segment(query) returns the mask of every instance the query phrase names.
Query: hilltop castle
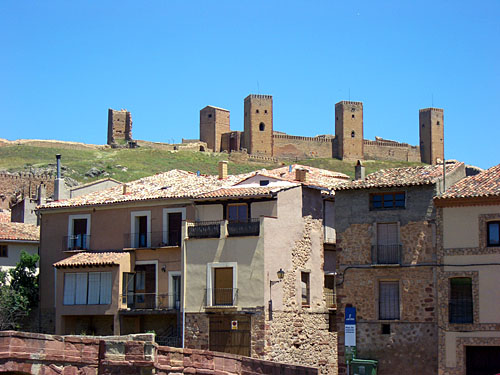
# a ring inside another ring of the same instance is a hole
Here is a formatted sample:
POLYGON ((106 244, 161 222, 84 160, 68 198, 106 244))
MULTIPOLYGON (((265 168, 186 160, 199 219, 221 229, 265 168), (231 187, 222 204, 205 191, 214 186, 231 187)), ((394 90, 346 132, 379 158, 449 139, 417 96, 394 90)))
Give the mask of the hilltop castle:
POLYGON ((444 159, 443 109, 435 108, 421 109, 419 113, 419 123, 420 145, 416 146, 384 139, 366 140, 363 136, 363 102, 342 101, 335 104, 335 136, 327 135, 312 137, 293 136, 273 130, 273 98, 269 95, 257 95, 251 94, 244 99, 244 131, 230 131, 230 112, 225 109, 212 106, 207 106, 200 111, 200 141, 206 142, 208 148, 217 152, 229 152, 245 150, 252 155, 264 155, 278 158, 283 157, 308 158, 313 157, 333 157, 343 160, 360 160, 367 159, 420 162, 431 164, 444 159))

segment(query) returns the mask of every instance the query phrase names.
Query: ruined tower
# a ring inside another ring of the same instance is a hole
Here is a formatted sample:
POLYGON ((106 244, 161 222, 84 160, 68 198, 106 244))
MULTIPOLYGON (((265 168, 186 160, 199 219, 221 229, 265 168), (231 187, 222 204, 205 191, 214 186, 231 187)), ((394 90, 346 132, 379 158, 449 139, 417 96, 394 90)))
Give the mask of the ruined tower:
POLYGON ((346 101, 342 101, 335 104, 335 133, 336 151, 334 156, 340 159, 357 160, 361 160, 364 158, 363 125, 363 102, 346 101))
POLYGON ((207 147, 215 152, 221 152, 221 138, 223 133, 230 132, 230 113, 228 110, 212 106, 208 106, 200 110, 200 141, 207 143, 207 147))
POLYGON ((132 120, 131 113, 126 110, 119 110, 108 109, 108 129, 107 144, 109 145, 118 143, 120 141, 132 141, 132 120))
POLYGON ((419 109, 419 126, 421 162, 429 164, 436 164, 438 159, 440 160, 444 160, 444 109, 434 108, 419 109))
POLYGON ((248 154, 261 154, 273 156, 273 100, 271 95, 259 95, 251 94, 244 99, 244 136, 242 147, 247 149, 248 154))

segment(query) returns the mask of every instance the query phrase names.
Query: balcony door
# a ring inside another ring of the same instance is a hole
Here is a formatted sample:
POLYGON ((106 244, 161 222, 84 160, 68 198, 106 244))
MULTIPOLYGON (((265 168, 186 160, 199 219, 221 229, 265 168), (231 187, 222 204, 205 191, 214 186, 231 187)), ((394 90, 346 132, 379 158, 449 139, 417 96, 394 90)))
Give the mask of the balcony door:
POLYGON ((214 286, 213 297, 214 305, 219 306, 233 306, 233 267, 224 267, 222 268, 214 268, 214 286))
POLYGON ((140 265, 136 265, 135 270, 135 295, 134 304, 135 308, 143 308, 150 309, 156 307, 156 264, 142 264, 140 265))
POLYGON ((182 215, 182 212, 169 212, 168 215, 168 246, 180 246, 181 242, 182 215))
POLYGON ((391 264, 399 262, 399 248, 398 223, 378 223, 377 226, 377 263, 382 264, 391 264))

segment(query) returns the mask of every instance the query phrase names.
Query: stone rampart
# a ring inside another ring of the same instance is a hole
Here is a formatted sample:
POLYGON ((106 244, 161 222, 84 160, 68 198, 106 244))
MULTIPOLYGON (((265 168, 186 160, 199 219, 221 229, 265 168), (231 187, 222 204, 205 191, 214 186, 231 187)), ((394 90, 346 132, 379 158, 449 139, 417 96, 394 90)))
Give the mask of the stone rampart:
POLYGON ((151 334, 110 337, 56 336, 3 330, 0 334, 0 373, 10 373, 40 375, 77 375, 118 374, 122 375, 137 374, 178 375, 182 374, 244 375, 262 374, 303 375, 318 375, 318 370, 311 367, 290 365, 233 355, 202 350, 163 347, 153 343, 151 334))
POLYGON ((364 158, 370 160, 387 160, 396 161, 421 162, 420 149, 418 146, 414 146, 404 143, 381 141, 364 140, 364 158))
POLYGON ((37 191, 38 186, 42 183, 46 186, 47 197, 53 195, 54 185, 54 177, 49 175, 35 175, 28 173, 13 174, 4 172, 0 174, 0 208, 9 208, 10 197, 18 193, 27 197, 31 194, 34 195, 37 191))
POLYGON ((333 138, 313 137, 306 137, 283 134, 273 134, 274 144, 274 155, 278 157, 323 158, 330 158, 333 154, 333 138))

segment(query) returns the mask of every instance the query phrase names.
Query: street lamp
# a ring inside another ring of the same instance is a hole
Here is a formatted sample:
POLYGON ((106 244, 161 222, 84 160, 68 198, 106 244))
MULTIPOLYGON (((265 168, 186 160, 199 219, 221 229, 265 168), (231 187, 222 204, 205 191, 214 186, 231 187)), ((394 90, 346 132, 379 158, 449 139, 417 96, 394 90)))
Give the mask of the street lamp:
POLYGON ((269 310, 269 320, 271 320, 273 319, 272 312, 272 299, 271 290, 273 285, 278 283, 282 281, 284 277, 285 272, 280 268, 280 269, 277 273, 278 280, 275 281, 271 280, 270 281, 270 291, 269 310))

